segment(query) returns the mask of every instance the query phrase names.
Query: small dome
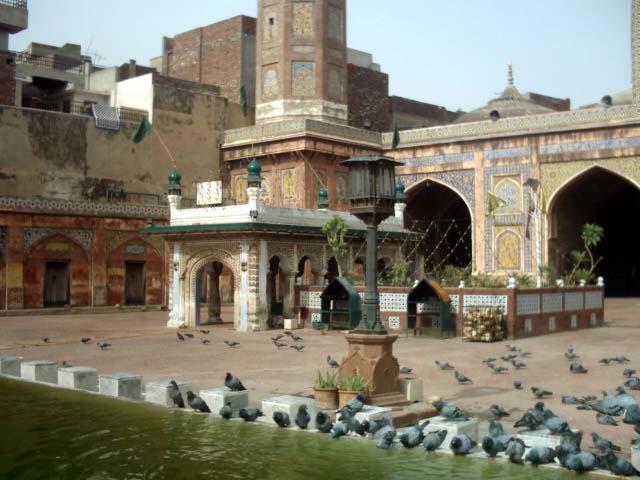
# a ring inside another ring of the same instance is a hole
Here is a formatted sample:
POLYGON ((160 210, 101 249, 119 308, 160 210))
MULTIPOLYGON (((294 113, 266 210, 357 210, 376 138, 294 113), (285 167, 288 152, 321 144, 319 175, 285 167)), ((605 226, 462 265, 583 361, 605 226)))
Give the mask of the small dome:
POLYGON ((395 187, 396 195, 396 200, 399 201, 404 201, 406 197, 405 192, 405 186, 401 178, 397 178, 395 187))
POLYGON ((317 198, 317 202, 318 208, 324 208, 324 209, 328 208, 329 204, 329 197, 327 189, 323 187, 322 187, 318 189, 317 198))
POLYGON ((261 172, 261 168, 260 164, 255 157, 249 163, 247 167, 247 171, 249 175, 255 175, 259 176, 261 172))
POLYGON ((509 64, 508 84, 501 95, 491 100, 484 106, 462 115, 453 123, 463 123, 502 119, 506 118, 551 113, 555 111, 535 103, 523 96, 514 85, 512 65, 509 64))
POLYGON ((179 172, 175 169, 173 169, 170 173, 168 177, 168 182, 171 184, 179 184, 181 180, 181 176, 179 172))

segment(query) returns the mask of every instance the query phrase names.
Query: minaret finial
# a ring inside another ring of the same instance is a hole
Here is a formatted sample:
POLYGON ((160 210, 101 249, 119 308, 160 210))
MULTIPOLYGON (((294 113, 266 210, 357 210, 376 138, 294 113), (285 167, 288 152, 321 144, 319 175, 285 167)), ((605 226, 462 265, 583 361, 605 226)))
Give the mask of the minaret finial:
POLYGON ((513 70, 513 66, 511 62, 512 61, 509 61, 508 66, 508 84, 512 86, 514 85, 513 70))

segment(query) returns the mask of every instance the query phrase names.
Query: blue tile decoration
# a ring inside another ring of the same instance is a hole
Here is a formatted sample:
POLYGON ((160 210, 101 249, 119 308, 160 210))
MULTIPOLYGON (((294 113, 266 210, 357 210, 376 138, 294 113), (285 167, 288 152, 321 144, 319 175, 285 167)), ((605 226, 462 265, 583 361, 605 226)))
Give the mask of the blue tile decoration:
POLYGON ((469 169, 465 170, 455 170, 440 172, 412 174, 406 175, 399 175, 403 181, 407 190, 413 185, 427 178, 433 179, 456 190, 466 201, 473 212, 475 205, 474 170, 469 169))
POLYGON ((503 149, 487 150, 483 151, 483 158, 486 160, 490 160, 507 158, 522 157, 528 157, 530 154, 530 149, 529 145, 524 147, 511 148, 503 149))
POLYGON ((418 157, 406 160, 404 166, 417 166, 434 165, 459 162, 470 161, 474 159, 474 152, 465 152, 463 153, 457 153, 422 157, 418 157))
POLYGON ((601 140, 595 140, 576 142, 569 142, 550 144, 543 144, 539 146, 539 150, 540 154, 555 154, 577 152, 593 151, 607 149, 640 147, 640 136, 631 137, 601 140))

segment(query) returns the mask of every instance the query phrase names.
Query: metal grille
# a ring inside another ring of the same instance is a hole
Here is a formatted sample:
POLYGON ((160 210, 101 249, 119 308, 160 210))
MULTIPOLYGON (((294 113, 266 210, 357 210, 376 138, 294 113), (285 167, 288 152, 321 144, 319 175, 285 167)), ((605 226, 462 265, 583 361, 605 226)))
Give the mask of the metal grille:
POLYGON ((102 105, 94 104, 92 107, 96 127, 105 129, 119 131, 120 129, 120 122, 118 108, 102 105))
POLYGON ((0 0, 0 4, 23 9, 27 9, 28 8, 28 4, 27 0, 0 0))

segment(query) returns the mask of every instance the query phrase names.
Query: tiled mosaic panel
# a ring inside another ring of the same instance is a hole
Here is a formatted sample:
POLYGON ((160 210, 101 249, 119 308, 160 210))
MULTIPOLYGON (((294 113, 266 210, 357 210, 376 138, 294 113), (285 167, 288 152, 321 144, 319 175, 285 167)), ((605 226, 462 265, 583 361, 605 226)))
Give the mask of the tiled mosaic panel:
POLYGON ((602 292, 598 291, 590 291, 585 293, 585 309, 596 308, 602 308, 602 292))
POLYGON ((314 323, 321 323, 322 319, 321 313, 317 312, 315 312, 311 314, 311 322, 314 323))
POLYGON ((385 312, 396 311, 406 312, 407 308, 407 294, 397 293, 380 293, 380 311, 385 312))
POLYGON ((567 292, 564 299, 565 301, 565 311, 578 310, 583 309, 583 292, 567 292))
POLYGON ((450 300, 450 309, 451 313, 458 313, 459 303, 459 295, 451 295, 449 296, 450 300))
POLYGON ((315 66, 314 62, 292 62, 292 96, 311 96, 315 94, 315 66))
POLYGON ((634 137, 619 138, 602 140, 595 140, 576 142, 571 142, 551 144, 544 144, 539 146, 539 150, 541 154, 551 154, 575 152, 582 152, 606 149, 625 148, 640 147, 640 137, 636 136, 634 137))
POLYGON ((294 2, 292 11, 293 17, 292 26, 293 32, 293 36, 297 38, 309 37, 313 37, 314 33, 314 4, 311 2, 294 2))
POLYGON ((499 307, 505 314, 507 311, 508 297, 505 295, 463 295, 463 313, 467 313, 470 308, 477 307, 499 307))
POLYGON ((24 228, 23 248, 25 252, 29 252, 31 248, 43 239, 51 235, 60 234, 70 238, 82 246, 87 254, 90 255, 92 251, 92 232, 88 230, 76 229, 41 228, 24 228))
POLYGON ((390 329, 399 329, 400 327, 400 317, 396 316, 392 316, 388 317, 388 325, 390 329))
POLYGON ((406 190, 416 183, 428 178, 433 179, 453 189, 463 197, 473 210, 475 205, 474 170, 468 169, 466 170, 456 170, 441 172, 426 173, 403 175, 401 177, 405 185, 406 190))
POLYGON ((549 322, 548 326, 548 330, 551 331, 555 331, 556 327, 556 317, 549 317, 548 322, 549 322))
POLYGON ((578 328, 577 327, 577 316, 576 314, 572 314, 570 318, 570 325, 572 329, 578 328))
POLYGON ((449 163, 457 163, 465 161, 472 161, 474 158, 474 152, 466 152, 464 153, 456 153, 412 158, 405 161, 405 166, 409 166, 413 167, 418 166, 433 165, 449 163))
POLYGON ((528 146, 522 147, 503 149, 489 150, 483 151, 483 157, 485 160, 489 160, 505 158, 509 158, 525 156, 529 156, 530 152, 530 148, 528 146))
POLYGON ((554 293, 552 294, 542 294, 542 312, 546 313, 557 312, 562 312, 562 305, 563 295, 560 293, 554 293))
POLYGON ((518 294, 516 298, 516 310, 518 315, 540 313, 540 294, 518 294))
POLYGON ((276 68, 269 67, 264 73, 263 78, 262 95, 264 99, 276 97, 279 93, 278 76, 276 68))
POLYGON ((316 292, 302 291, 300 294, 300 307, 315 309, 321 309, 321 301, 320 292, 316 292))
POLYGON ((529 319, 525 319, 524 325, 524 329, 525 333, 531 333, 533 329, 532 328, 532 323, 533 321, 530 317, 529 319))

